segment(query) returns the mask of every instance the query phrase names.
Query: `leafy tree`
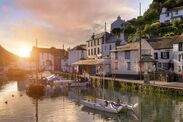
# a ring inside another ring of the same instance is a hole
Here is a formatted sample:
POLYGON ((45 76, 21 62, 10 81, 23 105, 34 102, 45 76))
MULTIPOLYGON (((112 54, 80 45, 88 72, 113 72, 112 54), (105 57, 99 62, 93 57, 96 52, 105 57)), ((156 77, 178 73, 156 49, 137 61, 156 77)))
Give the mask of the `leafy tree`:
POLYGON ((125 34, 130 35, 128 34, 132 34, 136 32, 136 28, 132 25, 130 23, 126 26, 125 31, 124 29, 125 34))
POLYGON ((177 0, 176 2, 177 6, 176 4, 177 7, 182 6, 183 6, 183 0, 177 0))
POLYGON ((144 16, 144 21, 147 23, 151 23, 157 21, 159 18, 159 12, 156 10, 150 10, 150 11, 145 13, 144 16))
POLYGON ((176 6, 176 0, 167 0, 167 1, 163 3, 163 7, 170 8, 168 9, 172 8, 176 6))
POLYGON ((114 28, 111 32, 115 35, 117 35, 119 37, 121 32, 123 31, 119 28, 114 28))

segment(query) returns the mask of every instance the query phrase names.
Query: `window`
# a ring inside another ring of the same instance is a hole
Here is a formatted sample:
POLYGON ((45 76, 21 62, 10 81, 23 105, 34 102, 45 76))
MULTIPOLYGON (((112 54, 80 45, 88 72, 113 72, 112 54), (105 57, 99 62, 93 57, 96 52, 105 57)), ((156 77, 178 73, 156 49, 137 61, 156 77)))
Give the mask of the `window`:
POLYGON ((115 60, 118 60, 118 52, 115 52, 115 60))
POLYGON ((164 70, 168 70, 169 68, 169 63, 163 63, 163 68, 164 70))
POLYGON ((158 68, 161 68, 161 63, 158 63, 158 68))
POLYGON ((100 54, 100 48, 98 48, 97 53, 100 54))
POLYGON ((157 59, 158 59, 158 53, 156 53, 158 52, 154 53, 154 58, 157 59))
POLYGON ((96 40, 94 40, 94 46, 96 46, 96 40))
POLYGON ((91 55, 93 55, 93 49, 91 49, 91 55))
POLYGON ((91 41, 91 46, 93 46, 93 41, 91 41))
POLYGON ((131 70, 131 62, 127 62, 127 70, 131 70))
POLYGON ((130 59, 130 51, 126 51, 125 54, 125 59, 130 59))
POLYGON ((84 51, 82 49, 81 54, 81 59, 84 59, 84 51))
POLYGON ((112 45, 109 45, 109 50, 113 49, 112 48, 112 45))
POLYGON ((50 60, 46 60, 46 64, 47 66, 51 66, 52 65, 52 61, 50 60))
POLYGON ((161 52, 161 59, 169 59, 169 52, 161 52))
POLYGON ((88 40, 88 47, 90 47, 90 42, 88 40))
POLYGON ((183 43, 179 43, 179 47, 178 45, 179 48, 179 51, 183 51, 183 43))
POLYGON ((104 44, 104 36, 102 39, 102 44, 104 44))
POLYGON ((118 70, 118 62, 114 62, 116 63, 114 64, 115 66, 114 65, 115 70, 118 70))
POLYGON ((88 55, 90 55, 90 49, 88 49, 88 55))
POLYGON ((178 59, 180 63, 181 59, 181 53, 179 56, 179 59, 178 59))
POLYGON ((94 48, 94 55, 96 55, 96 48, 94 48))
POLYGON ((97 43, 99 46, 100 44, 100 40, 98 38, 97 43))

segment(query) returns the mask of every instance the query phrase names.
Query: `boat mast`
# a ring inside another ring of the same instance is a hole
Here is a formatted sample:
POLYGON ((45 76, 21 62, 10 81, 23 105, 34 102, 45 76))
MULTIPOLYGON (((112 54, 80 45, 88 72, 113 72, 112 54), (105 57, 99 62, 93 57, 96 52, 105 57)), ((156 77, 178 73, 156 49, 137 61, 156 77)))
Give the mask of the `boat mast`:
MULTIPOLYGON (((141 64, 142 56, 142 41, 141 43, 142 39, 142 34, 141 27, 139 27, 140 31, 139 29, 140 33, 140 37, 139 46, 140 50, 139 48, 140 55, 139 53, 140 57, 139 58, 139 62, 140 68, 139 66, 140 70, 140 74, 139 72, 140 76, 140 80, 142 80, 142 68, 141 64)), ((139 12, 141 18, 141 3, 139 3, 139 12)))
POLYGON ((103 59, 103 75, 102 79, 103 83, 103 93, 102 97, 104 100, 104 85, 105 87, 104 83, 105 85, 104 77, 105 73, 104 75, 104 60, 105 62, 104 57, 104 53, 105 51, 104 50, 106 50, 105 44, 106 38, 106 23, 105 21, 105 25, 104 36, 104 42, 103 46, 104 44, 103 50, 103 55, 102 53, 103 59))
POLYGON ((38 46, 37 48, 38 44, 37 39, 36 40, 36 53, 35 51, 36 55, 35 53, 36 59, 36 63, 35 61, 36 65, 36 84, 38 84, 38 46))

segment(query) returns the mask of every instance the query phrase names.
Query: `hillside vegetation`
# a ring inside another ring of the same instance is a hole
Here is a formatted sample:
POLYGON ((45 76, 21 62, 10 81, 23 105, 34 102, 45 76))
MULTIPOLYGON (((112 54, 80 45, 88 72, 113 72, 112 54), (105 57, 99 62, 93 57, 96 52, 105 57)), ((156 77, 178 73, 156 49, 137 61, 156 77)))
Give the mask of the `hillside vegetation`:
POLYGON ((160 24, 159 22, 159 18, 162 8, 165 7, 168 9, 172 9, 171 8, 183 6, 183 0, 153 0, 153 1, 149 7, 149 9, 145 12, 143 16, 140 16, 137 18, 132 19, 127 21, 127 25, 124 30, 127 36, 128 40, 132 40, 134 38, 139 38, 140 33, 140 29, 142 32, 142 36, 151 38, 158 37, 164 37, 176 35, 183 33, 183 21, 175 21, 171 23, 164 24, 160 24))

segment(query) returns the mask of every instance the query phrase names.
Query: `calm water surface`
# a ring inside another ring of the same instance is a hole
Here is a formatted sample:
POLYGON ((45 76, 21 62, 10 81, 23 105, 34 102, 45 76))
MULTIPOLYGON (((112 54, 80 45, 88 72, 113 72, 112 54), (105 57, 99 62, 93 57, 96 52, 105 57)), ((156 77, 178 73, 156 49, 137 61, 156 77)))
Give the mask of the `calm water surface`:
POLYGON ((25 90, 25 83, 21 81, 17 82, 18 81, 13 81, 8 83, 1 85, 0 90, 0 122, 61 122, 183 122, 183 104, 182 100, 178 98, 164 97, 156 95, 145 96, 145 95, 141 96, 132 94, 131 93, 117 92, 113 90, 105 90, 105 95, 106 99, 113 100, 119 98, 125 103, 131 103, 133 104, 138 102, 139 106, 135 110, 134 112, 124 112, 117 115, 98 111, 83 107, 79 102, 80 97, 90 100, 95 100, 96 97, 101 99, 102 93, 102 89, 79 89, 77 88, 68 90, 66 89, 54 89, 56 90, 48 89, 45 97, 38 100, 36 100, 26 95, 25 90), (5 104, 5 102, 6 101, 9 103, 5 104))

